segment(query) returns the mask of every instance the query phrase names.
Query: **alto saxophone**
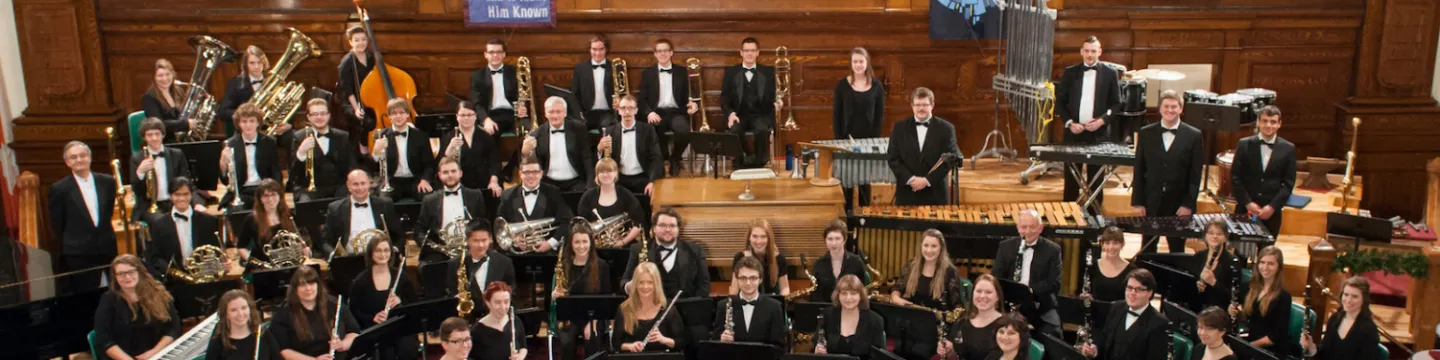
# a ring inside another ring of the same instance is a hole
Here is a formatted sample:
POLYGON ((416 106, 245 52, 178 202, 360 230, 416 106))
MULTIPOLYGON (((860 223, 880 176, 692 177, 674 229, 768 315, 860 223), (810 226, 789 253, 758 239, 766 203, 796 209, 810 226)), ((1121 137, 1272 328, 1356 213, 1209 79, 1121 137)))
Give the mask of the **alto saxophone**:
POLYGON ((467 250, 462 256, 457 271, 457 289, 456 296, 458 300, 456 308, 458 316, 462 318, 469 319, 469 314, 474 310, 474 304, 472 296, 468 290, 468 285, 469 281, 467 267, 469 255, 467 250))
POLYGON ((809 288, 796 292, 792 292, 790 295, 785 297, 785 302, 792 302, 808 296, 818 288, 818 282, 815 276, 811 273, 806 254, 800 254, 801 260, 801 267, 805 274, 812 284, 809 288))

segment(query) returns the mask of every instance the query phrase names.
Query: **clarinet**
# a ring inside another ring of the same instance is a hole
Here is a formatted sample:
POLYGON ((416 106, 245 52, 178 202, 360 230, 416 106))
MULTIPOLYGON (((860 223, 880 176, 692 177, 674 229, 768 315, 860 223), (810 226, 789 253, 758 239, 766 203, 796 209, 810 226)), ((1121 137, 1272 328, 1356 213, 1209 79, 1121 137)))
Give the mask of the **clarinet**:
POLYGON ((814 335, 816 349, 820 349, 824 348, 828 351, 827 345, 827 341, 826 336, 824 330, 825 329, 824 316, 823 312, 817 315, 817 327, 816 331, 814 335))
POLYGON ((1090 274, 1095 264, 1093 257, 1093 251, 1087 251, 1085 257, 1086 270, 1083 276, 1082 291, 1088 297, 1083 297, 1082 303, 1084 311, 1082 327, 1076 332, 1076 346, 1080 346, 1093 344, 1092 337, 1092 328, 1090 318, 1092 302, 1091 297, 1093 297, 1092 291, 1090 274))
MULTIPOLYGON (((1230 302, 1231 306, 1235 306, 1239 305, 1238 293, 1239 294, 1241 272, 1239 263, 1240 263, 1238 255, 1231 261, 1231 287, 1230 302)), ((1238 315, 1233 323, 1234 333, 1238 336, 1242 328, 1242 323, 1238 315)))
MULTIPOLYGON (((1022 278, 1023 258, 1024 252, 1026 247, 1022 245, 1021 250, 1017 252, 1014 263, 1013 279, 1012 280, 1016 282, 1021 282, 1022 278)), ((1022 244, 1025 239, 1021 238, 1022 244)))
POLYGON ((1173 331, 1168 324, 1165 328, 1165 337, 1164 341, 1166 345, 1166 360, 1174 360, 1174 344, 1173 331))
POLYGON ((727 299, 726 304, 724 331, 733 335, 733 306, 734 298, 730 298, 732 299, 727 299))

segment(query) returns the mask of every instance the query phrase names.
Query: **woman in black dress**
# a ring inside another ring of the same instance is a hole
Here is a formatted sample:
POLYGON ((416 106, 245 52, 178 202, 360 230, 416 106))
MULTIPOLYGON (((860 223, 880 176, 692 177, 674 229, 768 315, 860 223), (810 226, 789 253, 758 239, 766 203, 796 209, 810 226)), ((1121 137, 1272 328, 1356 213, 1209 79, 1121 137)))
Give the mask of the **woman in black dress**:
MULTIPOLYGON (((567 260, 566 275, 567 285, 563 288, 553 283, 552 299, 572 295, 588 295, 611 294, 612 288, 609 264, 597 255, 593 244, 594 232, 586 223, 573 221, 569 239, 562 248, 560 258, 567 260)), ((565 360, 576 359, 575 350, 577 343, 583 341, 587 355, 597 353, 604 344, 596 330, 596 322, 591 321, 579 326, 573 322, 559 329, 560 336, 561 358, 565 360)))
MULTIPOLYGON (((857 47, 851 50, 850 58, 851 74, 837 82, 833 96, 833 127, 834 139, 861 138, 880 138, 884 115, 885 90, 882 83, 877 80, 870 62, 870 57, 867 50, 861 47, 857 47)), ((859 194, 859 206, 870 206, 870 186, 863 184, 857 187, 859 194)), ((853 207, 851 189, 843 189, 847 209, 853 207)))
POLYGON ((864 286, 856 275, 848 274, 843 276, 837 281, 836 288, 830 295, 832 302, 837 305, 828 308, 821 314, 819 329, 822 333, 815 335, 816 343, 815 354, 830 354, 849 355, 865 359, 871 359, 871 347, 885 348, 884 320, 876 313, 869 309, 869 300, 865 293, 864 286))
POLYGON ((680 315, 671 313, 660 319, 665 311, 668 302, 665 297, 658 269, 654 262, 643 262, 635 268, 632 280, 635 285, 630 287, 627 299, 620 305, 613 323, 611 348, 614 352, 676 351, 685 347, 680 335, 684 331, 680 315), (660 325, 656 326, 658 320, 660 325))
POLYGON ((192 123, 186 119, 179 119, 181 111, 180 107, 184 105, 185 87, 180 86, 175 80, 176 73, 173 64, 165 58, 155 60, 155 74, 151 86, 141 97, 142 107, 146 118, 159 118, 166 126, 165 135, 168 139, 172 134, 189 130, 192 123))
MULTIPOLYGON (((388 320, 389 311, 405 302, 415 301, 419 294, 414 284, 405 276, 398 274, 398 269, 392 266, 395 258, 393 249, 387 239, 380 237, 366 245, 365 258, 368 268, 355 277, 349 289, 350 298, 348 311, 352 313, 360 329, 367 329, 388 320)), ((390 359, 413 359, 417 355, 414 350, 419 345, 415 337, 400 337, 393 348, 381 350, 387 354, 394 354, 384 357, 390 359)))
POLYGON ((172 296, 159 281, 150 276, 141 260, 133 255, 125 254, 117 257, 111 262, 109 291, 102 294, 94 315, 94 329, 93 348, 112 359, 150 358, 182 334, 179 315, 174 305, 172 296))
MULTIPOLYGON (((736 253, 732 262, 732 268, 737 266, 741 259, 750 255, 760 260, 763 268, 759 290, 762 294, 788 296, 790 293, 788 273, 786 267, 786 258, 780 253, 774 240, 774 230, 768 221, 764 219, 754 219, 749 224, 745 249, 736 253)), ((729 288, 729 294, 734 295, 739 293, 738 281, 732 281, 729 288)))
POLYGON ((1232 349, 1225 343, 1225 336, 1231 327, 1231 320, 1229 315, 1219 307, 1212 306, 1207 308, 1198 315, 1196 322, 1196 331, 1202 345, 1195 348, 1190 355, 1189 360, 1236 360, 1236 356, 1232 349))
POLYGON ((351 139, 364 139, 367 133, 375 127, 375 112, 360 103, 359 94, 360 86, 375 66, 368 50, 370 40, 362 26, 355 26, 346 30, 345 35, 350 49, 341 60, 338 67, 339 75, 339 82, 336 88, 336 95, 340 100, 341 113, 345 116, 350 117, 363 133, 352 133, 351 139))
MULTIPOLYGON (((917 305, 940 311, 950 311, 963 304, 959 275, 951 260, 945 245, 943 233, 936 229, 929 229, 924 232, 920 246, 912 259, 902 270, 897 282, 891 291, 891 302, 902 306, 917 305)), ((909 347, 895 349, 897 354, 908 359, 923 358, 927 359, 932 355, 938 353, 945 345, 942 341, 935 344, 926 344, 920 341, 909 341, 909 347)))
POLYGON ((349 349, 361 329, 349 311, 336 311, 341 304, 334 298, 329 297, 325 286, 319 286, 320 278, 318 271, 308 266, 299 266, 294 271, 286 297, 286 304, 273 312, 269 329, 283 358, 287 360, 332 360, 337 357, 344 358, 343 353, 349 349), (335 321, 338 314, 339 322, 335 321))
POLYGON ((502 281, 493 281, 486 286, 482 297, 488 312, 469 329, 473 338, 472 348, 468 358, 475 360, 496 360, 500 359, 521 360, 526 358, 528 351, 525 346, 525 337, 526 331, 524 323, 512 317, 513 309, 511 305, 511 288, 502 281))
POLYGON ((497 204, 496 200, 502 191, 502 186, 498 177, 501 171, 500 151, 489 134, 482 128, 476 126, 478 116, 469 101, 460 101, 456 115, 458 127, 440 136, 440 149, 444 149, 443 154, 448 157, 458 158, 462 172, 461 185, 466 188, 489 190, 483 192, 487 206, 497 204))
POLYGON ((1329 318, 1320 342, 1318 346, 1306 331, 1300 338, 1306 356, 1321 360, 1358 360, 1379 358, 1379 333, 1369 307, 1370 285, 1365 278, 1354 276, 1344 282, 1340 304, 1341 308, 1329 318))
POLYGON ((267 332, 260 333, 258 344, 256 335, 261 328, 259 311, 250 295, 243 290, 236 289, 228 291, 222 295, 219 303, 223 312, 218 318, 214 330, 214 334, 205 353, 205 360, 277 360, 281 358, 273 336, 267 332))
POLYGON ((995 325, 994 340, 998 348, 987 355, 986 360, 1027 360, 1030 341, 1026 322, 1022 319, 1007 315, 998 319, 995 325))
MULTIPOLYGON (((298 234, 289 206, 286 202, 282 201, 283 186, 278 181, 271 179, 266 179, 261 181, 255 192, 254 204, 258 204, 246 218, 240 229, 238 243, 238 251, 242 261, 251 257, 265 261, 272 260, 264 253, 264 246, 268 244, 280 230, 298 234)), ((304 246, 302 252, 307 259, 310 255, 310 250, 309 246, 304 246)))
POLYGON ((1259 251, 1259 260, 1255 263, 1254 275, 1242 307, 1238 304, 1232 305, 1229 310, 1231 315, 1247 322, 1250 333, 1246 338, 1252 345, 1268 351, 1281 360, 1298 351, 1292 349, 1294 342, 1289 332, 1292 297, 1284 287, 1280 272, 1284 265, 1282 252, 1276 246, 1267 246, 1259 251))
POLYGON ((970 301, 966 308, 965 317, 951 329, 952 339, 946 339, 941 357, 946 359, 949 352, 954 352, 960 360, 983 360, 998 348, 994 334, 1001 322, 996 320, 1003 318, 998 306, 1003 303, 1003 292, 996 278, 990 274, 982 274, 975 280, 970 301))
POLYGON ((1132 264, 1119 255, 1124 245, 1123 233, 1119 228, 1111 226, 1105 229, 1100 238, 1101 255, 1095 265, 1088 270, 1093 299, 1108 302, 1123 301, 1127 275, 1133 268, 1132 264))
POLYGON ((1239 261, 1238 257, 1229 251, 1227 227, 1225 220, 1217 219, 1207 223, 1205 239, 1207 248, 1196 253, 1195 257, 1203 260, 1199 263, 1199 268, 1190 269, 1192 273, 1197 274, 1197 281, 1196 285, 1200 296, 1198 307, 1202 309, 1213 306, 1224 308, 1228 307, 1232 302, 1232 287, 1238 279, 1236 272, 1239 261))
POLYGON ((863 259, 859 256, 844 250, 848 231, 844 220, 837 219, 830 223, 823 232, 827 252, 813 263, 811 274, 815 279, 815 290, 809 295, 809 302, 831 302, 837 279, 847 275, 854 275, 861 280, 862 285, 868 285, 870 280, 867 276, 863 259))
MULTIPOLYGON (((597 163, 595 167, 595 181, 597 186, 588 190, 582 195, 578 204, 576 216, 583 218, 587 221, 598 221, 602 219, 621 214, 627 214, 632 227, 625 233, 618 243, 612 244, 597 244, 602 247, 624 248, 641 234, 646 227, 649 219, 644 212, 638 200, 630 190, 616 185, 618 174, 618 166, 614 159, 602 158, 597 163)), ((610 239, 591 239, 596 242, 614 241, 610 239)))

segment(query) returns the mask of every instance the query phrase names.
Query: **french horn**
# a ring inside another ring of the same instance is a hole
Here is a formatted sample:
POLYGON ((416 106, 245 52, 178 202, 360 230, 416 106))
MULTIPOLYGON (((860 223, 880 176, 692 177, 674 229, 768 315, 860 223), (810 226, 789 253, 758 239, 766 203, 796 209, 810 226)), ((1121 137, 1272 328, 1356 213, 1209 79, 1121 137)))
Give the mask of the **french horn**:
POLYGON ((426 241, 427 246, 446 254, 451 259, 459 259, 464 251, 468 250, 466 241, 467 235, 467 228, 469 220, 465 217, 461 216, 452 221, 447 223, 440 229, 439 238, 441 242, 437 243, 426 241))
POLYGON ((305 259, 304 250, 306 246, 305 242, 301 236, 287 230, 279 230, 272 238, 270 242, 262 247, 262 251, 271 260, 267 261, 251 257, 250 263, 264 269, 274 269, 298 266, 303 263, 305 259))
POLYGON ((171 266, 167 272, 170 277, 194 284, 210 283, 221 279, 226 273, 226 256, 223 250, 213 245, 204 245, 194 250, 182 266, 171 266))

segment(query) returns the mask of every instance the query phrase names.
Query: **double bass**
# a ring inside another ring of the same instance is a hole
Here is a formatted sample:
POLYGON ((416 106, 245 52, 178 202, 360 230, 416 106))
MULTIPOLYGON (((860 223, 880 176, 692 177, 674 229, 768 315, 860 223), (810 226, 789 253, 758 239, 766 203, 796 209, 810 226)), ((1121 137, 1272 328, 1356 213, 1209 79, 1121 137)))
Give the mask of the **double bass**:
MULTIPOLYGON (((389 100, 397 97, 403 98, 408 102, 412 102, 417 92, 415 83, 411 75, 399 68, 386 64, 372 28, 369 22, 370 18, 368 12, 364 7, 364 0, 353 0, 366 35, 369 40, 369 46, 374 56, 376 66, 363 80, 358 91, 361 103, 376 112, 375 132, 391 127, 391 122, 387 106, 389 100)), ((369 147, 373 147, 374 137, 367 139, 369 147)), ((411 105, 411 120, 416 115, 411 105)))

